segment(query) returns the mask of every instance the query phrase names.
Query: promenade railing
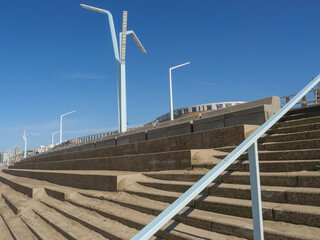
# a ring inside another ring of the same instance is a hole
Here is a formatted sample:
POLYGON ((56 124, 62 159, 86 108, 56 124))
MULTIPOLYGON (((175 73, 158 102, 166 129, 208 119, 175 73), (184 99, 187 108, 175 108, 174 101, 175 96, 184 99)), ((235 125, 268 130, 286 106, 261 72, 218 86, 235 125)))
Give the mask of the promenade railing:
POLYGON ((150 238, 180 211, 193 199, 223 172, 241 155, 248 150, 250 174, 251 194, 254 237, 255 240, 260 240, 264 239, 263 226, 260 183, 259 169, 258 148, 257 140, 264 134, 281 118, 292 108, 310 91, 320 82, 320 75, 315 78, 297 94, 273 116, 261 126, 235 149, 188 190, 176 200, 165 210, 154 219, 130 240, 146 240, 150 238))
MULTIPOLYGON (((316 88, 311 90, 306 94, 306 95, 302 97, 300 101, 296 103, 296 105, 292 108, 300 108, 298 107, 304 108, 306 107, 315 105, 320 104, 320 87, 319 85, 314 87, 316 88)), ((284 96, 280 98, 281 104, 283 106, 291 100, 297 94, 294 94, 290 95, 284 96)))

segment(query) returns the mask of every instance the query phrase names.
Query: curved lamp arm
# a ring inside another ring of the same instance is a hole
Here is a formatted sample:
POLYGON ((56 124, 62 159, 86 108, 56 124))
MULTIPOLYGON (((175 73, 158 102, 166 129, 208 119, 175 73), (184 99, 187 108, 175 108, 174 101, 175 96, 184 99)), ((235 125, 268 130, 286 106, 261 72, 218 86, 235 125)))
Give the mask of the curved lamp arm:
MULTIPOLYGON (((130 34, 131 35, 133 39, 136 43, 144 55, 145 54, 147 53, 145 49, 142 44, 133 30, 130 30, 125 33, 128 35, 130 34)), ((122 32, 120 32, 120 40, 122 36, 122 32)))
POLYGON ((80 4, 81 7, 87 9, 101 13, 109 15, 108 16, 109 22, 111 34, 114 51, 114 54, 117 61, 119 61, 119 53, 117 41, 114 24, 113 19, 113 17, 111 13, 107 10, 102 9, 98 8, 83 4, 80 4))

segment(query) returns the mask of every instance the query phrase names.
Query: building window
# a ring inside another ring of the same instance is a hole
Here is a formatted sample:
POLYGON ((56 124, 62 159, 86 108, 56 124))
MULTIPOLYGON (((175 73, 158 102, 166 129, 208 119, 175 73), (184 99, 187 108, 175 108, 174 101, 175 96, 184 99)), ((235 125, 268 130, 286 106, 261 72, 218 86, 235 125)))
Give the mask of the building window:
POLYGON ((189 112, 187 108, 183 110, 184 112, 184 114, 190 113, 189 112))
POLYGON ((196 112, 196 107, 192 107, 192 112, 196 112))
POLYGON ((207 105, 207 110, 212 110, 212 106, 211 105, 207 105))
POLYGON ((182 115, 182 110, 178 110, 177 113, 177 115, 182 115))
POLYGON ((222 104, 218 104, 216 105, 217 109, 222 109, 223 107, 223 105, 222 104))
POLYGON ((233 104, 229 103, 224 105, 227 107, 233 106, 231 105, 233 104))

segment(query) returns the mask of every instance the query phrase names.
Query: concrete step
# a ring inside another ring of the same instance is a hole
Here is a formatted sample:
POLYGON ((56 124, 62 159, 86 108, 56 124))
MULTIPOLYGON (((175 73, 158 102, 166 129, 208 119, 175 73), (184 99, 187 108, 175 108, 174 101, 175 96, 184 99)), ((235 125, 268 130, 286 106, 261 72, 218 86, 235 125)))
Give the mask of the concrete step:
POLYGON ((0 240, 14 240, 14 239, 9 230, 6 223, 3 219, 1 215, 0 217, 0 240))
MULTIPOLYGON (((36 239, 40 236, 44 236, 43 239, 105 239, 105 238, 93 231, 92 231, 78 223, 69 219, 47 207, 36 199, 29 198, 21 193, 14 191, 7 186, 2 186, 0 190, 2 195, 5 196, 7 205, 12 209, 18 209, 20 219, 17 215, 13 215, 18 218, 20 222, 14 223, 14 227, 19 230, 22 237, 17 239, 28 239, 28 231, 34 233, 30 239, 36 239), (42 220, 40 221, 34 218, 34 214, 42 220), (47 228, 48 232, 43 231, 47 228)), ((14 213, 7 207, 11 211, 12 215, 14 213)))
MULTIPOLYGON (((260 172, 286 172, 309 171, 315 171, 320 164, 320 160, 302 160, 304 161, 298 160, 270 160, 266 161, 262 159, 259 163, 260 172)), ((250 171, 249 166, 249 161, 247 160, 237 160, 227 168, 227 171, 250 171)), ((198 164, 194 164, 193 167, 199 167, 211 169, 217 165, 217 161, 211 163, 198 164)))
POLYGON ((298 113, 294 113, 288 114, 283 117, 282 117, 280 121, 282 122, 286 121, 302 119, 313 117, 320 116, 320 109, 318 109, 315 111, 310 111, 310 108, 309 111, 302 112, 298 113))
MULTIPOLYGON (((85 208, 98 213, 101 215, 114 220, 122 223, 132 228, 141 229, 151 221, 155 216, 149 213, 144 213, 110 202, 78 195, 79 196, 74 196, 68 201, 76 206, 85 208)), ((171 220, 160 230, 156 234, 156 236, 165 239, 232 239, 238 239, 238 238, 231 236, 224 235, 205 230, 171 220)))
MULTIPOLYGON (((267 202, 262 202, 263 212, 263 219, 272 221, 281 222, 310 226, 320 228, 320 207, 312 206, 305 206, 267 202)), ((204 195, 198 195, 189 205, 195 208, 206 211, 246 218, 252 218, 251 200, 236 199, 219 197, 204 195)), ((141 187, 134 189, 126 190, 126 192, 154 200, 171 203, 177 199, 182 193, 164 191, 146 187, 141 187)))
MULTIPOLYGON (((190 133, 177 135, 172 136, 172 130, 166 137, 155 139, 150 139, 146 141, 142 141, 145 136, 144 131, 137 134, 120 136, 119 137, 117 141, 118 145, 106 146, 102 143, 109 140, 95 141, 73 147, 72 147, 50 152, 46 154, 41 154, 24 160, 20 163, 16 163, 15 165, 40 162, 52 162, 81 159, 108 157, 130 156, 139 154, 148 155, 146 154, 173 152, 194 149, 206 149, 223 146, 227 144, 234 145, 238 145, 258 126, 245 124, 241 125, 190 133), (131 141, 138 141, 126 144, 121 144, 120 142, 125 143, 123 137, 131 141)), ((187 122, 186 126, 189 132, 191 125, 187 122)), ((177 127, 180 128, 181 124, 177 127)))
POLYGON ((270 142, 279 142, 294 141, 312 139, 319 139, 320 137, 320 130, 315 130, 311 131, 307 131, 290 133, 276 134, 268 135, 264 137, 259 139, 260 144, 261 143, 270 142))
POLYGON ((20 218, 20 217, 15 214, 5 202, 3 198, 1 196, 0 199, 0 215, 2 219, 5 223, 9 230, 13 239, 24 240, 34 240, 38 239, 36 237, 29 229, 20 218))
POLYGON ((296 126, 308 124, 316 124, 320 122, 320 116, 316 116, 314 117, 310 117, 301 119, 291 120, 282 122, 278 122, 273 126, 275 127, 279 127, 283 128, 285 127, 296 126))
POLYGON ((20 178, 0 171, 0 182, 9 186, 16 191, 20 192, 32 198, 37 194, 41 193, 43 190, 43 188, 34 185, 31 183, 30 185, 30 179, 26 178, 20 178))
POLYGON ((319 105, 315 105, 311 106, 292 109, 286 114, 286 116, 298 114, 305 113, 309 113, 317 111, 319 111, 320 109, 319 105))
POLYGON ((42 207, 38 206, 33 209, 34 213, 37 215, 44 221, 49 225, 68 239, 105 239, 103 236, 91 230, 90 230, 79 223, 75 221, 68 219, 68 218, 44 205, 40 206, 42 207))
MULTIPOLYGON (((308 188, 288 187, 266 186, 261 186, 261 196, 263 201, 268 202, 274 202, 292 204, 306 205, 315 206, 320 206, 320 189, 316 188, 308 188)), ((221 183, 212 183, 203 191, 203 195, 204 194, 212 196, 242 199, 251 200, 251 189, 250 185, 233 184, 221 183)), ((186 182, 176 181, 158 180, 150 178, 149 179, 139 180, 138 182, 140 185, 161 190, 175 192, 185 192, 197 182, 186 182)))
MULTIPOLYGON (((276 186, 297 187, 316 188, 320 188, 320 183, 319 179, 320 175, 320 172, 308 172, 300 171, 302 172, 279 173, 260 173, 260 177, 261 185, 270 186, 276 186)), ((221 175, 220 178, 221 182, 226 183, 250 184, 250 174, 247 172, 234 172, 232 173, 226 173, 221 175)))
MULTIPOLYGON (((9 187, 16 191, 26 195, 31 198, 39 198, 43 195, 47 195, 51 197, 55 198, 61 201, 65 201, 69 195, 79 191, 80 190, 76 188, 72 188, 51 183, 34 179, 22 177, 19 177, 1 172, 0 173, 0 182, 9 187), (25 191, 26 188, 29 191, 25 191)), ((1 183, 0 184, 0 190, 1 188, 1 183)))
POLYGON ((139 154, 123 156, 107 157, 76 159, 53 161, 46 161, 33 163, 29 163, 30 161, 20 163, 9 168, 12 169, 29 169, 52 170, 106 170, 129 171, 155 171, 175 169, 185 169, 191 167, 192 156, 197 152, 203 150, 183 150, 179 151, 144 154, 139 154))
POLYGON ((38 239, 48 239, 63 240, 68 239, 58 232, 44 221, 37 215, 32 211, 28 211, 22 216, 20 216, 21 219, 28 227, 38 239))
POLYGON ((306 140, 290 141, 289 141, 278 143, 280 142, 270 142, 259 145, 259 150, 270 151, 285 150, 289 150, 308 149, 319 149, 320 147, 320 139, 310 139, 306 140))
MULTIPOLYGON (((238 237, 242 237, 248 239, 253 239, 252 228, 252 221, 248 219, 200 210, 192 207, 184 207, 174 218, 174 219, 186 224, 196 226, 200 228, 220 233, 221 234, 232 234, 238 237)), ((148 214, 158 215, 170 205, 166 203, 122 192, 123 193, 112 194, 104 192, 105 193, 91 194, 84 194, 88 197, 108 201, 148 214)), ((320 229, 310 227, 294 225, 280 222, 264 221, 264 231, 265 239, 313 239, 317 237, 316 233, 319 233, 320 229)))
MULTIPOLYGON (((273 151, 260 151, 259 149, 259 160, 265 160, 263 161, 274 160, 315 160, 319 159, 320 149, 300 149, 296 150, 285 150, 279 151, 281 150, 273 151)), ((223 159, 229 154, 227 153, 223 154, 213 155, 213 157, 217 158, 222 160, 223 159)), ((248 154, 244 153, 237 159, 240 160, 248 160, 248 154)))
MULTIPOLYGON (((278 173, 270 173, 264 172, 260 173, 260 181, 262 186, 277 186, 292 187, 315 188, 320 188, 320 183, 319 179, 320 175, 320 172, 314 172, 300 171, 302 172, 278 173)), ((155 173, 151 173, 143 174, 149 177, 161 180, 193 182, 197 181, 205 174, 210 170, 201 169, 196 171, 176 171, 155 173)), ((239 184, 250 185, 250 176, 249 172, 237 172, 227 171, 222 173, 219 177, 214 180, 215 183, 222 183, 239 184)))
POLYGON ((130 182, 130 179, 135 178, 135 176, 140 175, 139 173, 128 172, 106 171, 60 171, 38 170, 28 170, 6 169, 2 169, 4 173, 20 177, 31 178, 65 186, 76 188, 84 189, 116 191, 121 190, 125 182, 130 182))
POLYGON ((290 126, 284 126, 276 125, 270 129, 265 133, 270 134, 277 134, 292 133, 308 131, 320 130, 320 124, 318 123, 306 123, 306 124, 290 126))
POLYGON ((129 239, 129 236, 133 236, 138 232, 135 228, 130 228, 116 221, 106 218, 95 212, 85 209, 77 207, 71 204, 66 202, 62 204, 60 201, 51 198, 42 198, 40 201, 47 206, 52 209, 53 209, 68 218, 75 221, 88 228, 98 233, 108 239, 129 239))
POLYGON ((30 230, 37 239, 54 239, 61 240, 66 238, 59 233, 40 218, 33 212, 31 208, 37 205, 29 198, 23 194, 17 192, 12 189, 8 186, 1 184, 0 189, 1 195, 5 202, 12 211, 19 216, 22 221, 30 230))

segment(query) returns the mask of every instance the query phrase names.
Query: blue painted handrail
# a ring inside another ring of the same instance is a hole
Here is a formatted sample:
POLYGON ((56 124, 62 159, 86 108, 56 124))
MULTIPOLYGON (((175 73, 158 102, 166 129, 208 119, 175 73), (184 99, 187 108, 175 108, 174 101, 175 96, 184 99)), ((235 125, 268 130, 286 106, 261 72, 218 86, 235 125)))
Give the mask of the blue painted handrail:
MULTIPOLYGON (((320 74, 316 77, 282 108, 244 141, 227 156, 218 164, 175 201, 165 210, 154 219, 130 240, 147 240, 152 236, 170 220, 215 179, 224 171, 242 154, 249 149, 249 157, 254 155, 250 150, 250 149, 255 150, 257 156, 257 140, 268 130, 296 104, 303 97, 314 87, 320 82, 320 74)), ((260 234, 256 233, 255 214, 253 214, 254 228, 254 239, 263 239, 263 231, 261 227, 260 234)), ((260 191, 259 174, 255 183, 251 183, 251 187, 254 185, 258 185, 259 196, 261 195, 260 191)), ((260 211, 260 216, 262 221, 261 212, 261 205, 260 203, 259 208, 252 211, 260 211)), ((252 173, 250 169, 250 179, 252 173)), ((258 163, 256 167, 259 167, 258 163)))

